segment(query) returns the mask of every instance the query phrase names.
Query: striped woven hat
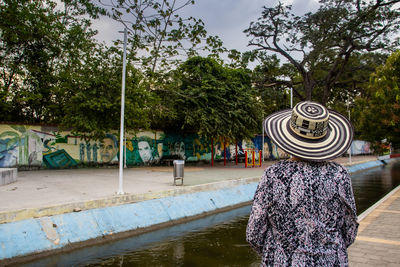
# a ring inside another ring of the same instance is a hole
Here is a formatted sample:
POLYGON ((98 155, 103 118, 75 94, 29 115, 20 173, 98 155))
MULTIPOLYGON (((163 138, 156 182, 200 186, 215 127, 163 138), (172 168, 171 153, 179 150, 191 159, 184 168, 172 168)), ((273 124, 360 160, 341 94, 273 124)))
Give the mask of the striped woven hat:
POLYGON ((353 137, 353 128, 350 122, 343 116, 335 111, 329 110, 319 103, 307 101, 298 103, 293 109, 284 110, 271 114, 265 119, 264 126, 267 134, 276 145, 289 154, 304 160, 313 161, 323 161, 333 159, 340 156, 347 151, 351 144, 353 137))

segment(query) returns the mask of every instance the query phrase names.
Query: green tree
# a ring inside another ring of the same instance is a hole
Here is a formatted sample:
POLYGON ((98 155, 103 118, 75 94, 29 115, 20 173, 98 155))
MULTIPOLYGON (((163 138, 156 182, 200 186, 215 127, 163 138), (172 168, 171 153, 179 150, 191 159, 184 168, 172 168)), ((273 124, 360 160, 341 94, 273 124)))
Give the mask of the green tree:
MULTIPOLYGON (((377 67, 384 64, 387 58, 387 54, 373 53, 353 53, 349 59, 349 61, 345 68, 344 72, 335 84, 335 90, 332 90, 329 103, 327 103, 329 107, 343 114, 347 114, 348 111, 351 110, 354 105, 354 99, 360 96, 364 96, 368 91, 370 77, 375 71, 377 67)), ((357 122, 358 118, 353 114, 351 117, 353 123, 357 122)), ((322 94, 322 90, 316 90, 316 93, 322 94)))
MULTIPOLYGON (((290 65, 286 64, 281 65, 279 60, 275 55, 269 56, 263 51, 256 54, 256 57, 259 63, 252 71, 252 83, 254 88, 264 104, 264 116, 279 110, 290 108, 290 88, 294 88, 293 92, 294 96, 298 98, 298 94, 295 85, 297 81, 293 80, 296 76, 296 72, 290 65)), ((295 100, 292 102, 296 103, 295 100)))
POLYGON ((398 0, 390 1, 381 0, 377 1, 359 1, 321 0, 319 9, 314 13, 308 13, 302 16, 295 16, 291 11, 291 6, 285 6, 280 3, 273 8, 264 7, 262 15, 257 22, 252 22, 245 32, 252 38, 248 45, 256 46, 258 50, 270 51, 281 55, 295 68, 303 86, 296 91, 302 90, 301 99, 306 100, 314 99, 324 104, 328 102, 336 88, 337 83, 344 74, 352 54, 356 52, 376 51, 383 49, 390 49, 398 46, 398 40, 394 40, 395 33, 399 30, 400 11, 395 6, 398 0))
POLYGON ((57 7, 56 1, 44 0, 33 1, 29 0, 7 0, 0 3, 0 81, 1 91, 0 96, 3 101, 0 105, 2 121, 59 123, 63 102, 55 92, 60 80, 60 74, 64 66, 73 61, 79 61, 88 44, 93 45, 95 32, 90 29, 90 17, 96 17, 100 10, 85 0, 67 0, 59 3, 63 8, 57 7), (83 14, 89 14, 89 19, 82 18, 83 14))
MULTIPOLYGON (((83 135, 98 138, 103 137, 105 133, 119 129, 120 117, 122 67, 121 60, 122 52, 115 47, 109 48, 107 47, 97 46, 92 49, 90 53, 86 53, 80 60, 79 65, 75 65, 71 68, 65 69, 63 73, 64 80, 60 87, 60 95, 66 98, 63 107, 62 125, 66 127, 71 128, 83 135)), ((147 90, 147 85, 143 83, 144 77, 132 64, 127 64, 126 77, 125 116, 125 126, 127 130, 136 130, 140 128, 148 128, 150 107, 153 106, 151 92, 147 90)))
POLYGON ((357 99, 355 110, 359 119, 358 120, 356 126, 360 133, 360 137, 373 143, 379 142, 384 139, 391 143, 398 148, 400 144, 400 91, 399 87, 400 67, 400 51, 397 51, 388 58, 385 64, 377 68, 375 73, 371 76, 370 85, 367 92, 364 96, 357 99))
POLYGON ((182 64, 172 74, 172 78, 167 91, 160 91, 162 102, 166 106, 160 107, 164 110, 168 110, 170 115, 170 120, 165 121, 164 127, 168 130, 182 130, 188 132, 197 133, 203 136, 210 137, 224 137, 234 139, 238 139, 251 137, 258 132, 261 119, 261 115, 260 110, 262 110, 261 102, 257 99, 256 94, 251 85, 250 74, 246 71, 242 69, 234 69, 223 66, 214 59, 210 58, 196 57, 192 57, 182 64))
POLYGON ((1 91, 2 100, 1 109, 2 116, 1 120, 37 122, 48 119, 48 115, 47 107, 51 101, 51 88, 56 79, 53 74, 55 69, 53 62, 61 53, 61 48, 55 40, 60 39, 62 29, 62 25, 58 18, 57 13, 54 12, 55 4, 51 2, 39 1, 21 1, 9 0, 3 2, 0 7, 0 31, 1 39, 0 43, 1 91))

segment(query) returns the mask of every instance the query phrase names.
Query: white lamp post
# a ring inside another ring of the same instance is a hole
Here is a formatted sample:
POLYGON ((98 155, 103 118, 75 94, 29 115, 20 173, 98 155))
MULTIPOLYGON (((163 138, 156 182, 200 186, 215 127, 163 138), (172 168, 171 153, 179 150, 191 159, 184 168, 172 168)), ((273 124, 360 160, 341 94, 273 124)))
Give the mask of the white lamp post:
POLYGON ((290 108, 293 108, 293 88, 290 88, 290 108))
MULTIPOLYGON (((349 104, 350 106, 349 93, 348 95, 347 104, 348 116, 349 122, 351 118, 350 117, 350 113, 349 104)), ((348 151, 349 155, 349 164, 353 163, 352 162, 351 148, 352 144, 351 144, 348 151)))
POLYGON ((124 194, 123 187, 123 171, 124 155, 123 151, 124 135, 124 122, 125 90, 126 68, 126 56, 127 34, 127 30, 125 27, 123 33, 124 33, 123 64, 122 80, 121 101, 121 111, 120 132, 120 146, 119 153, 120 151, 119 162, 119 188, 117 194, 124 194))

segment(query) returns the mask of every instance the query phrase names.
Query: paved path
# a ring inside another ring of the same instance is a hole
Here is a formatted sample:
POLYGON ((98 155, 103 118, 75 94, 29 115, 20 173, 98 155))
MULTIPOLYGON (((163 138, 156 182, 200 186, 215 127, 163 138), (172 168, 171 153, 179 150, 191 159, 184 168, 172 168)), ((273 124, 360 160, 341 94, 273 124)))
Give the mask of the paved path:
POLYGON ((390 196, 383 201, 378 205, 364 218, 360 222, 358 234, 355 243, 349 247, 349 265, 352 267, 386 266, 391 267, 400 266, 400 186, 392 191, 390 196))

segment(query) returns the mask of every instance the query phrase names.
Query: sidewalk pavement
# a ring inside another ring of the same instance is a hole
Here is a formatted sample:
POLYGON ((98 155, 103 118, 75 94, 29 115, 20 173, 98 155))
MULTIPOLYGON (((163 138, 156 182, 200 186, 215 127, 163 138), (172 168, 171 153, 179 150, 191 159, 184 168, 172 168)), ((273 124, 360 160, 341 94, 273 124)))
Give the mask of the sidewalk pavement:
POLYGON ((398 186, 377 205, 372 208, 372 212, 367 215, 360 223, 356 240, 348 249, 349 257, 349 266, 356 267, 363 267, 384 266, 391 267, 400 266, 400 195, 400 186, 398 186))
MULTIPOLYGON (((9 222, 95 208, 99 208, 188 193, 200 191, 211 190, 232 186, 236 184, 258 181, 266 167, 272 165, 274 161, 265 161, 261 167, 251 167, 245 168, 243 162, 236 166, 232 161, 224 167, 223 162, 218 162, 213 168, 209 165, 195 166, 184 166, 184 186, 173 186, 173 167, 140 167, 124 169, 123 182, 124 195, 117 195, 119 183, 119 168, 96 168, 26 171, 19 171, 17 182, 0 187, 0 223, 9 222)), ((351 165, 377 160, 376 156, 353 156, 351 165)), ((337 158, 336 161, 344 165, 349 165, 349 158, 337 158)))

